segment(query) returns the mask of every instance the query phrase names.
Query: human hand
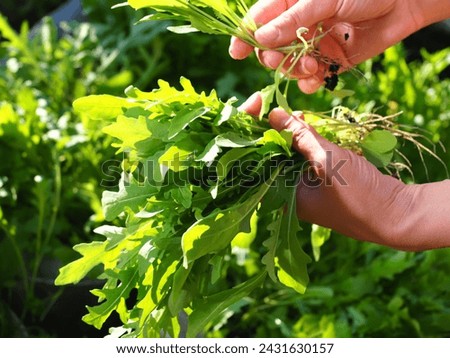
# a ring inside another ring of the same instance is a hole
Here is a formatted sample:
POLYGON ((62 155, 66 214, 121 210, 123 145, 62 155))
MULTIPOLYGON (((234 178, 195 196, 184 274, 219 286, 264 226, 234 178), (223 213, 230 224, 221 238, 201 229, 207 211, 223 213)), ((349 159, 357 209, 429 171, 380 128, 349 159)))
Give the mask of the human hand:
MULTIPOLYGON (((378 54, 420 28, 425 22, 420 1, 408 0, 347 1, 343 0, 323 0, 319 2, 312 0, 259 0, 250 10, 250 14, 258 25, 262 25, 255 33, 256 40, 263 46, 269 50, 257 51, 258 58, 263 65, 273 69, 278 67, 285 55, 275 49, 289 44, 296 39, 296 30, 301 27, 308 27, 309 31, 305 38, 313 36, 320 23, 326 35, 321 39, 318 45, 320 56, 304 56, 290 75, 299 80, 298 84, 301 90, 306 93, 314 93, 324 82, 324 78, 330 73, 329 68, 330 63, 334 62, 340 65, 340 71, 348 69, 361 62, 378 54)), ((233 38, 230 47, 230 55, 236 59, 244 59, 255 49, 237 38, 233 38)), ((290 66, 288 62, 285 69, 290 66)))
MULTIPOLYGON (((405 234, 404 225, 408 226, 411 222, 403 219, 415 216, 410 214, 411 204, 417 186, 406 185, 391 176, 384 175, 363 157, 356 154, 349 150, 343 149, 320 136, 313 128, 302 120, 303 116, 299 113, 291 115, 280 109, 274 109, 269 116, 271 125, 278 130, 286 129, 292 132, 294 137, 293 146, 298 151, 309 161, 311 168, 300 181, 297 191, 297 214, 300 219, 334 229, 338 232, 353 238, 407 250, 416 249, 416 242, 407 241, 412 238, 405 234)), ((252 114, 258 114, 261 106, 261 99, 259 94, 255 94, 242 105, 240 109, 252 114)))

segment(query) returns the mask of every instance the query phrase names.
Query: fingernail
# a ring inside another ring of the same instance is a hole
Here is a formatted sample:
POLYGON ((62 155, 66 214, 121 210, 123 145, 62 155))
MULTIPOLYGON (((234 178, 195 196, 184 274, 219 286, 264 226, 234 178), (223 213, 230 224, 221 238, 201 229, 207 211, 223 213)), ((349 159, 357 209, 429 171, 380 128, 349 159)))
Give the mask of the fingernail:
POLYGON ((241 60, 245 58, 252 52, 253 48, 249 45, 241 41, 234 37, 232 37, 228 51, 230 56, 234 59, 237 60, 241 60))
POLYGON ((305 57, 303 61, 301 63, 301 69, 304 74, 311 75, 315 75, 318 70, 318 64, 316 60, 310 57, 305 57))

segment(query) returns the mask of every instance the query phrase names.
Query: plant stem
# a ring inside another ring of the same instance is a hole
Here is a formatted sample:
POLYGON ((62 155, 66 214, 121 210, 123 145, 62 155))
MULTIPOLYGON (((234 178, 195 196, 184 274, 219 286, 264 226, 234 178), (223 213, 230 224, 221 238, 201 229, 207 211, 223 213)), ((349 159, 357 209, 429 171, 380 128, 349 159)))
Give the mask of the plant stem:
MULTIPOLYGON (((39 269, 45 254, 44 250, 48 245, 52 237, 60 205, 61 195, 62 180, 61 179, 61 170, 57 150, 55 149, 52 153, 53 161, 54 163, 53 167, 54 171, 54 184, 53 201, 51 209, 51 215, 49 223, 46 232, 45 236, 42 241, 41 229, 39 232, 38 235, 37 249, 32 272, 30 292, 31 294, 33 293, 39 269)), ((43 221, 44 211, 40 209, 40 225, 43 221)))

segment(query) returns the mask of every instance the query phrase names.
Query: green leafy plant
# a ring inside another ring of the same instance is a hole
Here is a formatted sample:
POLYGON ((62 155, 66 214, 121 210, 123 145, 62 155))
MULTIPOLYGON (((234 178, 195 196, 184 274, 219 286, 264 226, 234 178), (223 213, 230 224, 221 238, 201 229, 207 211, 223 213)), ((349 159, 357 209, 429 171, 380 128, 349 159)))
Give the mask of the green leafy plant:
MULTIPOLYGON (((270 128, 267 120, 258 121, 233 107, 234 100, 220 101, 214 91, 208 95, 196 92, 187 79, 181 79, 181 91, 160 80, 160 88, 150 92, 143 92, 133 87, 126 89, 127 99, 103 95, 81 98, 74 102, 76 110, 91 118, 107 120, 117 118, 103 130, 116 139, 115 148, 127 157, 122 161, 123 172, 118 191, 105 191, 102 201, 106 219, 122 225, 100 227, 95 231, 107 240, 75 246, 81 258, 61 269, 55 284, 61 285, 78 282, 95 266, 104 265, 105 288, 93 292, 100 300, 100 306, 90 308, 83 320, 100 329, 114 310, 118 312, 124 324, 122 333, 126 336, 160 336, 161 332, 176 337, 180 332, 179 315, 188 315, 187 336, 198 335, 227 308, 264 283, 266 276, 303 294, 308 283, 307 265, 310 260, 297 236, 301 230, 296 214, 295 188, 302 172, 307 169, 304 160, 291 149, 292 139, 290 132, 277 132, 270 128), (253 272, 246 281, 230 286, 227 281, 230 256, 251 247, 261 247, 254 259, 253 272), (127 303, 134 289, 137 300, 130 310, 127 303)), ((323 135, 327 135, 340 145, 367 153, 369 159, 382 166, 388 165, 397 144, 396 135, 382 128, 384 119, 373 116, 355 125, 347 120, 314 114, 305 116, 323 135)))
MULTIPOLYGON (((308 168, 303 159, 291 149, 292 134, 288 132, 279 133, 271 129, 264 115, 273 100, 289 110, 288 93, 279 89, 283 78, 277 70, 274 84, 265 90, 264 109, 258 119, 237 110, 234 99, 222 102, 213 90, 209 95, 195 90, 187 79, 181 78, 181 90, 161 80, 153 92, 144 92, 134 87, 128 87, 125 98, 102 95, 78 99, 74 105, 77 111, 92 119, 99 119, 109 123, 103 130, 116 139, 114 146, 123 157, 120 165, 122 172, 118 191, 106 191, 103 195, 102 204, 106 219, 114 223, 95 230, 107 240, 74 246, 81 258, 62 268, 56 281, 58 285, 77 283, 94 268, 101 266, 103 272, 100 277, 106 280, 104 288, 91 291, 99 300, 98 306, 88 308, 84 321, 100 329, 115 311, 124 325, 112 330, 111 334, 124 337, 140 337, 181 336, 186 328, 186 336, 193 337, 224 326, 228 318, 248 304, 249 296, 261 297, 261 286, 273 288, 292 300, 305 291, 309 281, 307 265, 310 261, 307 247, 309 232, 301 228, 295 213, 295 187, 303 172, 308 168)), ((392 158, 398 151, 398 138, 405 138, 422 149, 426 148, 392 121, 392 117, 356 112, 341 106, 329 113, 307 112, 304 118, 329 140, 364 155, 377 166, 399 168, 392 158)), ((149 6, 162 12, 152 15, 151 19, 189 20, 195 28, 244 38, 251 33, 227 2, 187 1, 154 2, 150 1, 129 1, 137 7, 149 6), (229 27, 223 27, 223 22, 229 22, 229 27)), ((324 243, 330 238, 330 230, 314 227, 312 234, 313 255, 318 260, 324 243)), ((299 42, 285 55, 297 57, 314 50, 313 43, 305 43, 299 33, 299 42)), ((313 335, 317 327, 310 324, 307 315, 289 335, 313 335)), ((331 335, 330 323, 334 316, 324 318, 319 328, 331 335)), ((330 290, 314 291, 321 297, 330 297, 330 290)), ((238 8, 245 19, 246 9, 241 1, 238 8)), ((191 32, 193 28, 181 27, 176 32, 191 32)), ((267 306, 282 301, 274 299, 267 306)))
POLYGON ((74 257, 71 248, 74 244, 90 240, 90 228, 98 226, 104 219, 101 208, 99 183, 102 177, 102 162, 114 156, 108 139, 103 135, 95 122, 84 122, 72 112, 73 99, 99 90, 111 92, 128 84, 126 73, 116 73, 111 77, 97 70, 108 61, 108 54, 98 43, 94 29, 87 24, 73 25, 61 24, 63 35, 59 37, 57 28, 50 19, 45 19, 40 29, 32 37, 25 22, 19 34, 11 28, 6 18, 0 15, 0 32, 2 39, 0 50, 2 66, 0 66, 0 150, 2 154, 0 170, 0 269, 2 298, 0 304, 10 307, 4 311, 14 310, 16 315, 33 327, 43 320, 61 291, 41 299, 36 288, 43 280, 47 280, 47 286, 53 288, 54 273, 49 273, 52 261, 67 263, 74 257))

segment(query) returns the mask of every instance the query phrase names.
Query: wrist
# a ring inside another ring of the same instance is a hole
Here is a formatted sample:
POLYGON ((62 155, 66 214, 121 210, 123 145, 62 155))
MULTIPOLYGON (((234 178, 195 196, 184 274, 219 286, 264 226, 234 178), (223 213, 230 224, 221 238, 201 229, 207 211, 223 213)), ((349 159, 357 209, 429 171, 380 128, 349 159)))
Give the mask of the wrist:
POLYGON ((400 181, 387 175, 382 175, 379 180, 379 188, 373 192, 373 198, 369 190, 365 208, 369 209, 362 221, 360 236, 354 236, 364 241, 369 241, 381 245, 401 250, 410 251, 414 250, 408 240, 414 221, 411 216, 417 201, 417 187, 414 185, 407 185, 400 181), (376 207, 370 208, 374 205, 376 207))
POLYGON ((409 251, 419 251, 447 247, 450 245, 450 238, 449 234, 450 230, 449 210, 450 196, 450 180, 440 182, 424 184, 408 185, 404 185, 401 189, 398 195, 398 204, 390 214, 392 219, 389 225, 393 225, 394 229, 391 237, 387 236, 386 238, 389 242, 389 246, 399 249, 409 251))
POLYGON ((417 218, 418 212, 416 207, 420 201, 421 191, 419 185, 409 185, 399 182, 394 191, 392 198, 383 209, 385 222, 382 226, 380 235, 384 245, 400 250, 411 251, 415 251, 420 250, 415 243, 415 240, 411 240, 411 236, 417 223, 417 218))
POLYGON ((442 21, 450 17, 450 6, 447 1, 437 0, 415 0, 411 8, 411 14, 415 19, 418 26, 418 30, 432 24, 437 22, 442 21))

